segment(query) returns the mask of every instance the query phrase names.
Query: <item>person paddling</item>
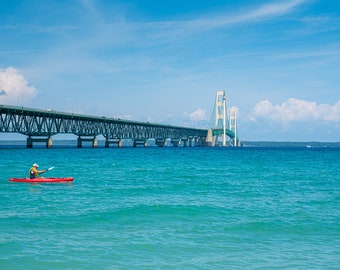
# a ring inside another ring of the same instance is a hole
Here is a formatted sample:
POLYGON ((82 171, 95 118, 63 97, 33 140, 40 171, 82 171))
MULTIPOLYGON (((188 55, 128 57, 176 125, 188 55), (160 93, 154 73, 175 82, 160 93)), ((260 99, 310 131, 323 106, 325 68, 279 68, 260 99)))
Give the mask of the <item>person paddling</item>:
POLYGON ((39 168, 38 164, 34 163, 30 169, 29 171, 29 175, 30 179, 38 178, 39 176, 39 174, 41 174, 47 171, 48 170, 38 170, 38 166, 39 168))

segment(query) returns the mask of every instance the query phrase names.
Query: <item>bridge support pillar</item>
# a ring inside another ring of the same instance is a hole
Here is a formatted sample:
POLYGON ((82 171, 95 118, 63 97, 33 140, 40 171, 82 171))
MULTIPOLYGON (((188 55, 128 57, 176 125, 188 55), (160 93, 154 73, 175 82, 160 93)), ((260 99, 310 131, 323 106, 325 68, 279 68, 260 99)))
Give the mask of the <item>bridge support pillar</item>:
POLYGON ((117 138, 112 139, 108 139, 108 137, 105 141, 105 147, 108 148, 109 148, 110 144, 115 144, 119 147, 117 148, 122 148, 123 144, 123 141, 117 138))
POLYGON ((147 147, 147 143, 145 139, 134 139, 133 142, 133 147, 137 147, 139 145, 143 145, 141 146, 147 147))
POLYGON ((82 143, 85 142, 92 142, 92 147, 94 148, 98 147, 97 146, 98 141, 96 137, 88 138, 84 138, 83 136, 83 138, 80 136, 78 136, 77 141, 77 148, 82 148, 82 143))
POLYGON ((204 137, 198 137, 196 138, 195 139, 195 146, 201 147, 206 146, 207 142, 206 144, 206 138, 204 137))
POLYGON ((183 141, 183 147, 187 147, 187 145, 188 139, 186 138, 182 138, 181 141, 183 141))
POLYGON ((192 147, 192 142, 193 138, 191 137, 187 140, 189 140, 189 147, 192 147))
POLYGON ((97 148, 98 144, 98 139, 95 137, 94 137, 92 142, 92 146, 93 148, 97 148))
POLYGON ((82 148, 82 140, 80 136, 77 138, 77 148, 82 148))
POLYGON ((159 146, 160 147, 164 147, 166 142, 166 140, 162 138, 158 138, 155 140, 155 144, 159 146))
POLYGON ((215 146, 215 139, 213 135, 213 130, 211 129, 209 129, 207 134, 206 141, 207 146, 215 146))
POLYGON ((47 137, 46 148, 52 148, 53 144, 52 139, 50 136, 48 139, 47 137))
POLYGON ((179 143, 180 143, 180 139, 171 139, 171 143, 174 147, 178 147, 179 143))
POLYGON ((51 137, 43 138, 33 138, 30 136, 28 136, 26 142, 26 147, 29 148, 33 148, 33 143, 36 142, 42 142, 46 143, 46 148, 52 148, 53 142, 52 144, 52 139, 51 137))
POLYGON ((27 138, 27 145, 26 143, 27 148, 33 148, 33 140, 30 136, 28 137, 27 138))

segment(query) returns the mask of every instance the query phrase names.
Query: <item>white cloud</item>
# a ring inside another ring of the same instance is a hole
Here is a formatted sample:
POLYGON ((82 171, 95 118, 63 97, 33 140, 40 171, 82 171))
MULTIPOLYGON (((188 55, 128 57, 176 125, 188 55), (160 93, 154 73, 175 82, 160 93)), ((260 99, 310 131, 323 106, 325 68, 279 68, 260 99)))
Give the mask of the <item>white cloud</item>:
POLYGON ((22 105, 23 102, 26 102, 36 96, 37 92, 34 86, 30 86, 27 81, 24 77, 20 72, 20 71, 12 67, 9 67, 5 69, 0 69, 0 103, 10 105, 22 105))
POLYGON ((261 6, 254 7, 251 9, 239 12, 233 12, 233 14, 229 14, 212 19, 203 19, 191 21, 187 22, 188 25, 196 25, 200 29, 205 29, 201 27, 209 27, 213 28, 226 26, 234 24, 244 23, 248 23, 257 20, 261 20, 271 18, 269 17, 281 16, 290 12, 306 2, 306 0, 289 0, 287 1, 283 1, 265 4, 261 6))
POLYGON ((259 8, 248 14, 247 13, 247 18, 253 18, 268 16, 285 14, 298 6, 307 1, 303 0, 292 0, 290 1, 285 1, 267 4, 259 8))
POLYGON ((189 116, 190 120, 195 121, 207 120, 206 115, 206 111, 202 109, 201 110, 200 108, 195 111, 189 114, 189 116))
MULTIPOLYGON (((119 22, 107 24, 105 35, 105 42, 112 42, 116 43, 118 39, 111 39, 108 37, 113 36, 111 31, 117 31, 117 29, 124 29, 124 38, 133 39, 137 42, 136 44, 143 44, 147 43, 150 47, 150 42, 158 43, 160 40, 163 44, 166 37, 176 37, 176 39, 180 36, 187 37, 189 33, 199 32, 223 27, 246 23, 250 23, 259 20, 267 20, 273 17, 280 16, 292 12, 306 2, 308 0, 286 0, 282 1, 276 1, 273 3, 267 3, 263 5, 254 6, 236 11, 229 12, 223 9, 218 13, 213 13, 205 16, 187 20, 160 21, 134 22, 129 22, 125 20, 119 20, 119 22), (145 38, 146 34, 152 36, 152 38, 145 38), (143 38, 139 38, 142 33, 143 38)), ((94 6, 89 7, 87 1, 84 1, 84 5, 90 10, 94 11, 94 6)), ((95 43, 102 39, 95 38, 95 43)), ((97 33, 103 34, 102 30, 97 33)))
POLYGON ((333 122, 340 122, 340 99, 334 105, 322 104, 317 104, 317 103, 293 98, 289 98, 286 102, 278 105, 273 105, 270 101, 266 100, 258 102, 253 109, 251 119, 255 121, 259 119, 266 119, 288 123, 292 121, 312 121, 310 120, 333 122))

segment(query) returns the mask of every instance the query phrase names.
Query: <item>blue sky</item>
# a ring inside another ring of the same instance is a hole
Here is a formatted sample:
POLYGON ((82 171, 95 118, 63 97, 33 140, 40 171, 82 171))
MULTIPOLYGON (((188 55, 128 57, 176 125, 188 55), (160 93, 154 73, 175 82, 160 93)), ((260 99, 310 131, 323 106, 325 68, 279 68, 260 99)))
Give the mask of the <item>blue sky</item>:
POLYGON ((208 127, 213 109, 216 90, 226 90, 228 108, 235 106, 238 110, 238 128, 240 140, 303 141, 340 141, 340 1, 308 0, 285 0, 185 1, 169 0, 159 1, 143 0, 106 1, 102 0, 38 1, 0 0, 0 104, 5 104, 87 114, 202 128, 208 127))

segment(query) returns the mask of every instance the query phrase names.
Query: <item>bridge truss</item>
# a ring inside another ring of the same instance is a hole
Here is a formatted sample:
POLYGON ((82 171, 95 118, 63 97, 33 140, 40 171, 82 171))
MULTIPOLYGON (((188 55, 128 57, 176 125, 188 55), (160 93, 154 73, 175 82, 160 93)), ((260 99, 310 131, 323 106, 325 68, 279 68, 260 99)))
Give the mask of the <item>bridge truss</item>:
POLYGON ((90 116, 85 115, 65 113, 46 110, 40 110, 21 107, 9 106, 0 105, 0 132, 13 133, 19 133, 28 136, 27 141, 27 147, 32 147, 33 141, 42 141, 46 140, 47 147, 52 146, 51 136, 58 134, 73 134, 78 136, 78 147, 81 147, 81 141, 92 140, 95 147, 96 145, 96 137, 101 134, 106 139, 105 146, 108 147, 110 143, 114 143, 121 144, 122 140, 127 139, 133 140, 135 146, 139 144, 146 144, 146 139, 154 139, 159 146, 163 146, 168 138, 176 147, 182 139, 185 144, 189 140, 190 146, 193 139, 196 145, 204 145, 207 134, 207 130, 148 123, 111 118, 90 116))

